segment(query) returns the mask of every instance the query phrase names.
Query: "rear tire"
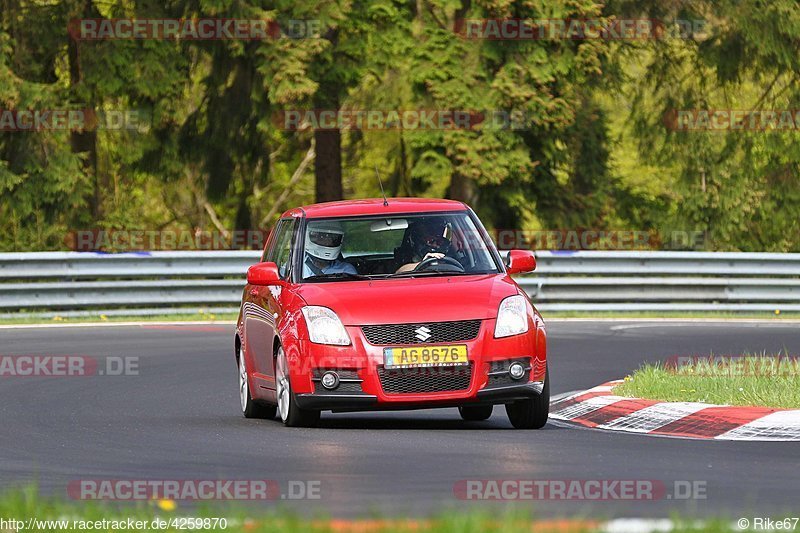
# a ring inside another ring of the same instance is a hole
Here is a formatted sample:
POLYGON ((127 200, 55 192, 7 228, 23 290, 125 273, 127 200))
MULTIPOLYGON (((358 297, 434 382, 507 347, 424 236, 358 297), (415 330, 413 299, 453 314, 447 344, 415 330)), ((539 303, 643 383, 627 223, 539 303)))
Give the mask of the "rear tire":
POLYGON ((288 427, 313 427, 319 422, 320 416, 320 411, 302 409, 297 404, 295 395, 292 390, 289 376, 287 360, 283 348, 279 346, 276 356, 275 366, 276 390, 278 405, 277 410, 284 424, 288 427))
POLYGON ((462 419, 466 421, 483 421, 488 419, 492 415, 493 409, 493 405, 487 405, 485 406, 464 406, 458 407, 459 413, 462 419))
POLYGON ((517 401, 506 405, 506 410, 510 423, 517 429, 540 429, 546 424, 549 414, 550 393, 549 382, 549 368, 546 372, 544 387, 540 395, 524 400, 517 401))
POLYGON ((277 406, 273 405, 268 405, 256 402, 250 395, 248 375, 246 369, 244 354, 240 354, 238 360, 240 405, 244 418, 274 419, 277 411, 277 406))

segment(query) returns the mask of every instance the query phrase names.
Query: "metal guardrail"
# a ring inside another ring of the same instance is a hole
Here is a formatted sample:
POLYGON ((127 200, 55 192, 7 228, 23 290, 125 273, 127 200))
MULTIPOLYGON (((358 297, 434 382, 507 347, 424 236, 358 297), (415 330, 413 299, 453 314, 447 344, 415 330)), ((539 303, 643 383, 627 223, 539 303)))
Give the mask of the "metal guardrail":
MULTIPOLYGON (((563 311, 729 311, 800 310, 800 254, 580 251, 576 252, 537 252, 537 272, 517 279, 540 309, 563 311)), ((60 252, 0 254, 0 311, 28 311, 55 310, 64 315, 102 309, 110 314, 154 314, 168 312, 197 312, 198 308, 216 305, 215 311, 237 310, 247 267, 259 260, 259 251, 209 252, 150 252, 115 254, 60 252)))
POLYGON ((261 253, 257 251, 202 251, 198 252, 143 252, 112 254, 76 252, 0 253, 0 280, 20 279, 29 280, 47 278, 85 279, 163 277, 206 277, 237 276, 243 278, 248 266, 258 261, 261 253))

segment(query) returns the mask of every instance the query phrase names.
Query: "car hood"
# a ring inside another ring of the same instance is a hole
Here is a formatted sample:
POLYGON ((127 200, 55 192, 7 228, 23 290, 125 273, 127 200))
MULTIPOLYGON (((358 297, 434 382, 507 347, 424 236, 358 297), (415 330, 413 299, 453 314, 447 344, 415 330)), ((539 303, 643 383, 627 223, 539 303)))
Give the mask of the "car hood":
POLYGON ((406 323, 495 318, 502 298, 519 293, 517 287, 508 275, 502 274, 468 276, 440 276, 428 278, 310 283, 299 285, 298 295, 309 305, 325 306, 335 311, 345 325, 362 325, 396 323, 406 323))

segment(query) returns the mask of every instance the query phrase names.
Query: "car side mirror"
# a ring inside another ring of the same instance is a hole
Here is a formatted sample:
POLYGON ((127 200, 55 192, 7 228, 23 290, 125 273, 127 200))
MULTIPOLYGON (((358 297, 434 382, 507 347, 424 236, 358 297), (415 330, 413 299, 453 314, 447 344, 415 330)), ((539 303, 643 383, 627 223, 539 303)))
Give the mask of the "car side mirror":
POLYGON ((534 252, 527 250, 509 250, 506 265, 507 274, 515 274, 531 272, 535 270, 536 266, 536 261, 534 252))
POLYGON ((280 279, 277 263, 272 262, 260 262, 249 267, 247 273, 247 283, 253 285, 268 285, 277 283, 280 279))

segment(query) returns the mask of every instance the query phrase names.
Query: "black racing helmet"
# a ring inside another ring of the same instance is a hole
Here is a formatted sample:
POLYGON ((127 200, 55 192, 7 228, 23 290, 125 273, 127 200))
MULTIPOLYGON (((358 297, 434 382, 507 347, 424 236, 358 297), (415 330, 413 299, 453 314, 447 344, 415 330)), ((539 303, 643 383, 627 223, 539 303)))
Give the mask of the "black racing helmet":
POLYGON ((415 223, 410 232, 410 243, 415 255, 421 260, 428 253, 439 253, 446 254, 450 249, 452 241, 452 224, 445 219, 440 217, 433 218, 424 218, 415 223))

